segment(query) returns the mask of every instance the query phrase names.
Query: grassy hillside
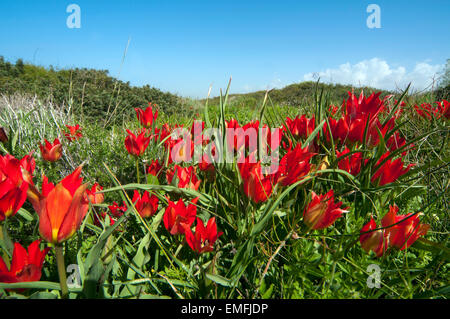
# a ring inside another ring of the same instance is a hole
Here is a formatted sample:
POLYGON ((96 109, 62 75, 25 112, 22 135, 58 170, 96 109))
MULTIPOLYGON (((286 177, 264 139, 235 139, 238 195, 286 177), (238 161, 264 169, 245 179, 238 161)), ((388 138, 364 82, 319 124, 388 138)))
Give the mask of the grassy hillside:
POLYGON ((48 68, 25 63, 20 59, 14 64, 7 61, 0 55, 0 94, 9 95, 16 93, 22 94, 35 95, 42 100, 51 100, 53 104, 64 106, 72 113, 81 118, 101 120, 107 124, 123 120, 123 118, 134 114, 134 107, 145 107, 149 101, 157 105, 160 110, 169 115, 181 110, 188 112, 185 101, 180 97, 147 85, 140 87, 131 86, 128 82, 124 82, 110 76, 107 70, 98 70, 82 68, 68 69, 56 69, 52 67, 48 68))
MULTIPOLYGON (((343 99, 348 97, 348 92, 354 90, 358 92, 361 90, 368 94, 380 91, 379 89, 367 87, 356 88, 349 85, 316 83, 311 81, 305 81, 307 82, 295 83, 280 89, 274 89, 269 92, 269 97, 274 104, 280 104, 286 106, 298 106, 314 104, 314 96, 322 90, 326 93, 326 97, 331 102, 342 101, 343 99)), ((241 105, 249 106, 256 105, 263 100, 266 93, 266 91, 258 91, 244 94, 231 94, 229 97, 230 104, 238 106, 241 105)), ((215 97, 210 100, 211 105, 219 104, 220 97, 215 97)), ((383 94, 391 94, 393 92, 383 91, 383 94)))
MULTIPOLYGON (((274 89, 270 91, 268 95, 270 100, 269 104, 277 104, 282 106, 297 107, 303 110, 315 104, 316 96, 318 99, 322 89, 324 93, 323 98, 331 104, 340 104, 343 100, 348 98, 348 91, 360 92, 362 89, 367 96, 374 92, 382 92, 381 96, 393 94, 397 99, 403 92, 393 92, 370 87, 353 87, 349 85, 316 83, 311 81, 305 81, 307 82, 295 83, 280 89, 274 89)), ((246 107, 256 108, 260 106, 267 91, 257 91, 244 94, 231 94, 229 97, 229 105, 239 108, 246 107)), ((441 87, 433 92, 423 92, 419 94, 412 94, 405 97, 411 101, 419 99, 433 99, 438 100, 449 99, 450 95, 450 84, 445 87, 441 87)), ((209 105, 219 105, 220 101, 220 97, 215 97, 209 100, 209 105)))

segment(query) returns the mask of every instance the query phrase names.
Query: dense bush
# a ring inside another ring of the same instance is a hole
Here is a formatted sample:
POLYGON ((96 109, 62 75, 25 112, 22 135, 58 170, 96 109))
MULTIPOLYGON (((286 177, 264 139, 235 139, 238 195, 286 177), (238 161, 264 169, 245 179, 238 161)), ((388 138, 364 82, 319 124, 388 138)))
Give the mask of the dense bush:
POLYGON ((42 100, 50 99, 55 105, 65 105, 68 110, 79 118, 84 118, 101 122, 105 124, 119 123, 130 118, 134 113, 134 107, 142 107, 147 105, 149 101, 157 105, 160 110, 169 115, 182 113, 193 114, 189 107, 191 102, 173 94, 164 92, 148 85, 137 87, 111 77, 107 70, 98 70, 82 68, 56 70, 54 67, 46 68, 25 63, 20 58, 14 65, 0 56, 0 93, 10 95, 16 92, 38 96, 42 100))

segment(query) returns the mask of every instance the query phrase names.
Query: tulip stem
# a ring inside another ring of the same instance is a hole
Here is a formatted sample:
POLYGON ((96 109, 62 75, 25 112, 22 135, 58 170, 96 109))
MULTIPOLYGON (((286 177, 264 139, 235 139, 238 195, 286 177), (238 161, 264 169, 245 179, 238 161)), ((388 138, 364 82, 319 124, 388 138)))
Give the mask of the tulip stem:
POLYGON ((137 179, 137 183, 140 184, 140 180, 139 167, 139 158, 136 158, 136 165, 137 179))
MULTIPOLYGON (((0 258, 1 256, 7 266, 8 268, 10 265, 10 260, 7 252, 5 251, 2 257, 2 254, 0 254, 0 258)), ((0 223, 0 240, 4 242, 3 228, 3 224, 1 221, 0 223)))
POLYGON ((58 271, 60 282, 61 291, 61 295, 63 299, 67 299, 68 297, 68 289, 67 282, 65 265, 64 260, 63 248, 62 245, 56 245, 55 247, 56 259, 58 271))

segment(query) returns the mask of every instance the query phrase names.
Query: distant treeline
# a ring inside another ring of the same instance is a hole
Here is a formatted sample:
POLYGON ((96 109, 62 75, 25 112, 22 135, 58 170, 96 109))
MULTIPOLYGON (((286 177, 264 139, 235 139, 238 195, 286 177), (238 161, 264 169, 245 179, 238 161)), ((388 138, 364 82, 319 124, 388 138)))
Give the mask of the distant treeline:
POLYGON ((74 114, 95 120, 99 119, 104 120, 112 115, 113 122, 133 113, 135 107, 145 107, 151 102, 158 105, 159 109, 169 115, 179 111, 182 106, 182 99, 174 94, 164 92, 148 85, 140 87, 131 86, 128 82, 123 82, 110 76, 107 70, 99 70, 80 68, 58 70, 52 67, 46 68, 25 63, 20 58, 15 63, 10 63, 0 56, 0 94, 10 95, 16 93, 22 93, 36 95, 43 100, 50 99, 56 104, 68 106, 74 114))

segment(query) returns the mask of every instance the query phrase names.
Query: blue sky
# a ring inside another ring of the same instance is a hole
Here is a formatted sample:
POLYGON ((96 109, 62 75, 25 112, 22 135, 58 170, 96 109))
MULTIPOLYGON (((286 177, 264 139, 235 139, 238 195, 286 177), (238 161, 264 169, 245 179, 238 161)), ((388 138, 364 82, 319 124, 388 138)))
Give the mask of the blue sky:
POLYGON ((1 0, 0 6, 0 55, 13 62, 18 58, 43 66, 52 65, 59 68, 85 67, 109 70, 111 75, 135 85, 146 84, 185 96, 204 98, 213 84, 213 95, 217 95, 220 88, 224 88, 232 75, 232 92, 246 92, 284 86, 292 83, 321 77, 322 81, 369 85, 384 88, 403 88, 411 80, 417 89, 424 89, 450 56, 450 19, 450 4, 449 0, 413 1, 398 0, 348 1, 289 1, 243 0, 213 1, 193 0, 189 1, 121 0, 98 1, 88 0, 11 1, 1 0), (76 3, 81 8, 81 29, 69 29, 65 22, 70 14, 66 12, 67 5, 76 3), (365 11, 372 2, 380 7, 381 28, 368 29, 366 21, 370 14, 365 11), (123 66, 121 62, 129 38, 130 42, 123 66))

